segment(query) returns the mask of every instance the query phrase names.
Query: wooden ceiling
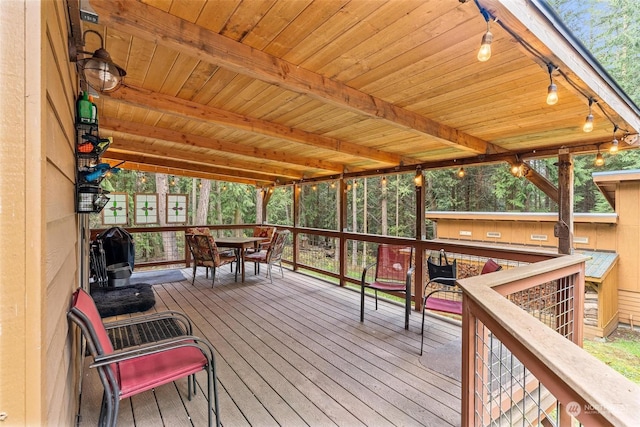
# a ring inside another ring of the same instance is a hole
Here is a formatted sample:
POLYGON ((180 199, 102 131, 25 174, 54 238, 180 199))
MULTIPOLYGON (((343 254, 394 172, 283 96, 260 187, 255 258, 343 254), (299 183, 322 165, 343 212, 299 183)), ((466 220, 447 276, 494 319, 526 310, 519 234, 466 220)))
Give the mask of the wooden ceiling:
MULTIPOLYGON (((556 154, 561 146, 576 152, 605 148, 612 138, 614 122, 624 133, 636 134, 640 126, 637 108, 572 46, 532 0, 480 0, 479 4, 492 14, 492 58, 482 63, 475 57, 487 25, 474 1, 442 0, 90 0, 90 4, 99 17, 99 24, 82 23, 83 30, 92 29, 102 34, 113 61, 127 70, 123 88, 97 98, 101 136, 115 139, 103 158, 113 163, 125 160, 125 168, 253 184, 261 186, 324 178, 498 161, 556 154), (561 100, 554 106, 546 105, 549 61, 559 68, 553 73, 561 100), (588 110, 588 97, 594 97, 595 130, 589 134, 580 130, 588 110)), ((99 38, 88 36, 83 50, 92 51, 99 47, 99 38)))

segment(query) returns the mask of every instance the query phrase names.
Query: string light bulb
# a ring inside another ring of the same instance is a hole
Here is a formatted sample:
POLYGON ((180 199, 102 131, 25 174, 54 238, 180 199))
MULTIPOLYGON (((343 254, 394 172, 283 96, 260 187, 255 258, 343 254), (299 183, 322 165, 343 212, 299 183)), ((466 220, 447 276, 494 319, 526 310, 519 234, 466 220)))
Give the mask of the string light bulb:
POLYGON ((516 177, 517 177, 521 176, 522 172, 522 165, 519 163, 515 163, 511 165, 511 169, 510 170, 512 175, 516 177))
POLYGON ((464 178, 464 177, 466 174, 466 172, 463 167, 460 167, 457 172, 457 177, 460 178, 464 178))
POLYGON ((416 173, 414 178, 414 182, 416 187, 422 187, 423 181, 423 176, 422 171, 420 167, 419 167, 416 169, 416 173))
POLYGON ((552 73, 556 68, 552 64, 548 64, 548 69, 550 81, 550 85, 548 87, 546 102, 549 105, 554 105, 558 102, 558 98, 557 87, 554 82, 552 73))
POLYGON ((594 166, 599 167, 600 167, 604 166, 605 162, 605 161, 601 152, 600 151, 599 147, 598 146, 598 151, 594 161, 594 166))
POLYGON ((618 130, 618 126, 614 125, 613 135, 613 139, 611 145, 609 149, 610 154, 615 154, 618 152, 619 148, 619 142, 616 137, 616 131, 618 130))
POLYGON ((386 176, 383 176, 381 180, 382 185, 385 186, 387 185, 387 180, 386 176))
POLYGON ((482 38, 481 45, 477 55, 477 59, 481 62, 485 62, 489 60, 491 56, 491 44, 493 40, 493 35, 490 30, 490 22, 489 17, 485 17, 487 24, 487 30, 482 38))
POLYGON ((593 130, 594 122, 594 118, 592 114, 592 110, 593 98, 589 98, 589 113, 586 117, 585 122, 583 126, 583 131, 587 133, 592 131, 593 130))

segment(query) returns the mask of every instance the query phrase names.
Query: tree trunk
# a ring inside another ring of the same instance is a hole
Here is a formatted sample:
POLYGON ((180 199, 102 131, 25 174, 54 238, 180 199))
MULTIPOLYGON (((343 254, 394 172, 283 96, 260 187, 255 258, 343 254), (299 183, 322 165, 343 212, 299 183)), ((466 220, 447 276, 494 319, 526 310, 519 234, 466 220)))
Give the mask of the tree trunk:
POLYGON ((396 175, 396 210, 395 214, 396 216, 395 220, 396 236, 398 236, 399 232, 399 191, 400 179, 399 175, 396 175))
POLYGON ((196 221, 196 225, 208 225, 208 215, 211 184, 211 180, 205 180, 201 179, 200 194, 197 204, 196 221))
MULTIPOLYGON (((159 215, 159 222, 160 226, 166 226, 166 212, 167 208, 166 203, 166 196, 169 190, 168 185, 167 174, 155 173, 156 187, 156 192, 158 193, 159 209, 158 213, 159 215)), ((174 260, 179 259, 176 242, 176 232, 166 231, 162 233, 162 242, 164 253, 164 260, 174 260)))
POLYGON ((388 235, 388 223, 387 200, 387 180, 383 179, 381 183, 381 202, 380 200, 381 206, 381 235, 388 235))
MULTIPOLYGON (((240 209, 241 208, 236 208, 234 216, 234 224, 242 224, 243 222, 242 217, 242 213, 240 209)), ((236 237, 241 237, 242 231, 244 230, 239 229, 235 229, 233 232, 236 237)))
MULTIPOLYGON (((364 177, 363 200, 363 232, 365 235, 368 231, 368 187, 367 185, 368 179, 364 177)), ((363 256, 362 263, 363 269, 367 264, 366 258, 367 250, 367 243, 365 240, 363 243, 363 256)))

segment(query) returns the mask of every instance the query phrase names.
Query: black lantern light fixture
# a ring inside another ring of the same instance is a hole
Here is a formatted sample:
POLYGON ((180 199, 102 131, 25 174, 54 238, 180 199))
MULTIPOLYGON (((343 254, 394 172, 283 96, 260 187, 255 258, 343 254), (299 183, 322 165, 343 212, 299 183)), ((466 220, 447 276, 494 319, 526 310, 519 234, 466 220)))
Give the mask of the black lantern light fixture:
MULTIPOLYGON (((104 48, 104 42, 101 34, 93 30, 88 30, 83 33, 83 46, 87 34, 92 33, 96 35, 100 38, 100 48, 93 52, 92 56, 77 60, 77 66, 82 80, 86 82, 89 86, 98 91, 104 93, 113 92, 119 88, 126 73, 124 69, 113 62, 110 55, 104 48)), ((80 53, 87 54, 91 54, 90 52, 80 51, 80 53)))

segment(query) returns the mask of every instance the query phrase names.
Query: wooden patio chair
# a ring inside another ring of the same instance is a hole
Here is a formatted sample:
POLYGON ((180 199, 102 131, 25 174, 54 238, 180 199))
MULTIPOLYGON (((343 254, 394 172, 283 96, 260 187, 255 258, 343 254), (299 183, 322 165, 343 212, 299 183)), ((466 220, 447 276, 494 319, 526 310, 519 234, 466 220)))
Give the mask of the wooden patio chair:
MULTIPOLYGON (((463 292, 457 287, 456 260, 449 264, 445 251, 441 249, 439 259, 439 264, 435 264, 431 259, 427 259, 427 263, 429 279, 425 286, 423 293, 421 339, 420 355, 423 354, 425 315, 426 310, 458 315, 462 315, 462 301, 460 297, 463 292), (434 283, 442 287, 427 293, 427 288, 434 283)), ((485 274, 500 270, 502 267, 492 259, 488 259, 484 265, 480 274, 485 274)))
POLYGON ((73 295, 71 307, 67 315, 70 320, 79 327, 87 343, 88 350, 93 359, 90 368, 96 368, 104 389, 99 421, 99 426, 116 426, 120 400, 186 377, 188 384, 188 397, 191 401, 191 392, 196 393, 195 373, 205 369, 207 375, 208 426, 212 427, 212 401, 215 415, 215 426, 220 425, 214 354, 214 349, 207 341, 191 335, 183 335, 159 341, 151 342, 138 346, 115 350, 93 300, 89 294, 81 289, 77 289, 73 295))
POLYGON ((290 233, 290 230, 277 230, 275 232, 272 244, 265 250, 248 254, 245 257, 245 261, 253 262, 257 264, 260 263, 267 264, 267 275, 270 279, 271 283, 273 283, 272 276, 272 268, 277 263, 280 269, 282 277, 284 278, 282 264, 281 266, 283 252, 286 241, 290 233))
POLYGON ((365 289, 369 288, 374 290, 375 298, 375 308, 377 311, 378 305, 378 292, 391 293, 404 293, 405 299, 405 329, 409 330, 409 319, 411 308, 411 282, 414 270, 412 264, 413 248, 405 246, 382 244, 378 246, 376 262, 369 265, 363 270, 361 281, 361 290, 360 321, 364 322, 364 313, 365 289), (375 266, 375 275, 373 281, 367 282, 367 273, 375 266))
MULTIPOLYGON (((206 267, 205 274, 208 279, 208 269, 212 268, 212 287, 214 286, 215 280, 216 268, 226 264, 231 264, 237 261, 239 255, 233 252, 225 251, 220 251, 217 246, 213 237, 209 234, 193 234, 188 232, 195 229, 188 229, 185 235, 185 239, 193 257, 193 272, 192 285, 194 284, 198 266, 206 267)), ((236 282, 238 270, 236 267, 235 276, 236 282)))

